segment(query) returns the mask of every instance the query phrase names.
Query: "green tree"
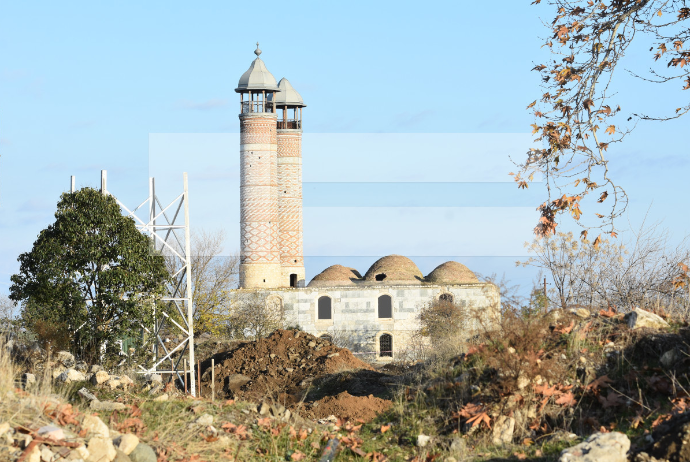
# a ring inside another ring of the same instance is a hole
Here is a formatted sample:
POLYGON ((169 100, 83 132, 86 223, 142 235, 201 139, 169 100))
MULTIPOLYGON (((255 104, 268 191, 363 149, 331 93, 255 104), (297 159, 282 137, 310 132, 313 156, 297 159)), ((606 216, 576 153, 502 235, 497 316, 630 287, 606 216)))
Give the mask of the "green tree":
POLYGON ((123 216, 114 198, 91 188, 85 188, 73 193, 64 193, 58 203, 54 223, 41 231, 30 252, 19 255, 20 271, 11 277, 12 282, 10 298, 16 302, 22 302, 22 316, 27 328, 32 329, 39 325, 49 324, 66 326, 74 346, 88 347, 83 353, 97 356, 105 343, 113 347, 116 339, 132 335, 151 323, 151 300, 161 293, 168 275, 162 256, 151 255, 149 239, 138 231, 133 220, 123 216))

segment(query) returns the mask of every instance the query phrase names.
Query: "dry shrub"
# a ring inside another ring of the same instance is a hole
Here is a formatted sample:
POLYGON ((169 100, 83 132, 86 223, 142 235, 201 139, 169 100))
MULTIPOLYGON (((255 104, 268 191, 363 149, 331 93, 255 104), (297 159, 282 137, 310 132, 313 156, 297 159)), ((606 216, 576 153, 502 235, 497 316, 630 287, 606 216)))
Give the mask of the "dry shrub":
POLYGON ((553 316, 526 313, 520 310, 506 309, 503 313, 496 330, 485 330, 478 339, 481 342, 477 348, 477 354, 482 364, 496 371, 498 378, 495 383, 505 392, 518 390, 518 384, 535 383, 541 380, 561 380, 567 372, 567 366, 560 356, 565 346, 560 334, 556 330, 552 331, 553 316))
POLYGON ((51 351, 69 350, 71 345, 72 338, 68 327, 66 323, 57 321, 37 319, 33 322, 30 328, 36 336, 39 344, 45 351, 53 350, 51 351))

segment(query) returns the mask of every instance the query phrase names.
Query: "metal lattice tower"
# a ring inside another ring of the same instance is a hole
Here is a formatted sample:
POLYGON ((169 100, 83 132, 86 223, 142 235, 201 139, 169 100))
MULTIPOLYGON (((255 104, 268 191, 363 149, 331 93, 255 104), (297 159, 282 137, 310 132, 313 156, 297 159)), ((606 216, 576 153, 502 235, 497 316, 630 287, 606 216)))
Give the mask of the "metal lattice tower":
MULTIPOLYGON (((149 178, 149 196, 140 204, 131 210, 107 189, 107 171, 101 170, 101 193, 113 196, 125 214, 135 220, 137 228, 151 239, 153 250, 157 253, 164 253, 172 260, 175 271, 166 287, 166 294, 161 300, 169 305, 170 311, 179 315, 181 324, 165 312, 159 315, 153 305, 154 325, 154 337, 153 358, 149 366, 140 365, 141 373, 167 373, 175 375, 182 385, 184 381, 181 375, 181 364, 187 352, 189 364, 187 371, 190 377, 190 393, 196 397, 195 375, 194 332, 191 265, 191 246, 189 220, 188 175, 183 172, 183 192, 165 207, 155 193, 155 178, 149 178), (176 331, 182 332, 182 340, 167 347, 162 335, 166 332, 176 331), (142 218, 136 214, 140 211, 148 211, 148 217, 142 218), (173 362, 172 355, 178 352, 179 356, 173 362), (170 367, 164 368, 169 363, 170 367)), ((71 192, 75 192, 75 177, 71 176, 71 192)))

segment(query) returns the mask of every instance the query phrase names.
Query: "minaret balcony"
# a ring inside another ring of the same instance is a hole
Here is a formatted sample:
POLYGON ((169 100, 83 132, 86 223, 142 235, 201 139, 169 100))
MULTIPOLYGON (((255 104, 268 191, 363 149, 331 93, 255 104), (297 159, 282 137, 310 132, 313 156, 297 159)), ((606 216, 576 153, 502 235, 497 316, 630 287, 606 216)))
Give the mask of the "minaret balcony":
POLYGON ((280 129, 302 129, 302 121, 300 120, 294 120, 287 119, 289 120, 279 120, 277 123, 277 128, 280 129))

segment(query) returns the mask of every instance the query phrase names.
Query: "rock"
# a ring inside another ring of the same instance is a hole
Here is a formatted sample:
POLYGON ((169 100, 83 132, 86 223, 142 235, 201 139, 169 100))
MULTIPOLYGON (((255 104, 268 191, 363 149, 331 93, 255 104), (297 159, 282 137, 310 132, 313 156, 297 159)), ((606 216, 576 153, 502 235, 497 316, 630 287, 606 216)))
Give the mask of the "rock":
POLYGON ((214 418, 212 415, 208 414, 203 414, 203 415, 196 419, 196 424, 205 427, 213 424, 214 418))
POLYGON ((690 416, 681 414, 675 418, 661 424, 656 429, 653 433, 653 445, 645 450, 651 456, 661 459, 682 462, 690 461, 690 421, 690 416))
POLYGON ((162 394, 153 399, 153 401, 159 402, 166 401, 169 399, 169 395, 167 393, 163 393, 165 394, 162 394))
POLYGON ((152 373, 151 374, 147 374, 145 375, 145 379, 149 382, 162 383, 163 380, 161 374, 152 373))
POLYGON ((47 446, 45 446, 41 449, 40 454, 40 460, 43 462, 52 462, 55 455, 47 446))
POLYGON ((116 448, 116 456, 114 460, 111 462, 131 462, 131 459, 122 451, 116 448))
POLYGON ((512 441, 515 427, 515 420, 513 417, 501 416, 494 422, 492 442, 496 445, 507 445, 513 442, 512 441))
POLYGON ((316 346, 316 342, 312 341, 311 340, 308 344, 308 347, 314 348, 316 346))
POLYGON ((88 366, 86 362, 82 361, 77 361, 74 367, 77 371, 84 373, 86 373, 88 369, 88 366))
POLYGON ((54 368, 51 375, 54 380, 58 378, 58 377, 67 369, 60 365, 54 368))
POLYGON ((661 356, 660 361, 662 365, 668 368, 672 367, 677 361, 678 359, 678 355, 677 351, 674 349, 666 352, 661 356))
POLYGON ((123 389, 126 389, 134 384, 134 382, 129 376, 125 375, 124 375, 120 377, 120 383, 123 389))
POLYGON ((509 354, 515 354, 516 352, 515 348, 511 347, 510 346, 507 350, 509 354))
POLYGON ((569 312, 575 315, 580 318, 585 319, 589 318, 591 314, 589 310, 585 308, 578 308, 574 309, 570 309, 569 312))
POLYGON ((558 462, 627 462, 627 458, 626 454, 630 447, 630 441, 625 434, 617 432, 609 433, 596 433, 592 435, 583 442, 577 445, 562 451, 558 462))
POLYGON ((96 415, 87 415, 83 420, 82 425, 82 429, 86 430, 87 434, 91 433, 90 434, 103 437, 104 438, 108 438, 110 434, 108 426, 96 415))
POLYGON ((530 383, 530 379, 523 375, 519 375, 517 379, 517 385, 518 389, 522 390, 527 387, 530 383))
POLYGON ((421 434, 419 434, 417 438, 416 446, 421 448, 426 447, 431 440, 431 437, 427 435, 421 434))
POLYGON ((81 443, 81 445, 74 449, 73 450, 69 458, 86 460, 89 458, 90 454, 85 445, 81 443))
POLYGON ((22 376, 22 384, 25 389, 32 386, 36 384, 36 378, 34 374, 28 373, 24 373, 22 376))
POLYGON ((225 384, 224 388, 228 391, 236 392, 240 390, 240 388, 251 380, 251 378, 245 375, 241 374, 231 374, 226 377, 225 384))
POLYGON ((450 450, 456 453, 461 453, 465 451, 466 449, 466 441, 459 437, 455 437, 452 441, 450 445, 450 450))
POLYGON ((87 448, 90 454, 86 462, 112 462, 115 458, 117 454, 112 442, 113 441, 106 437, 93 437, 89 440, 87 448))
POLYGON ((47 425, 42 427, 37 431, 37 435, 44 438, 49 439, 56 441, 63 440, 65 436, 63 429, 60 428, 53 425, 47 425))
POLYGON ((38 446, 34 446, 32 450, 26 455, 24 460, 27 462, 41 462, 41 451, 40 451, 38 446))
POLYGON ((57 361, 61 364, 66 368, 71 368, 75 366, 75 359, 73 355, 67 351, 59 351, 56 356, 57 361))
POLYGON ((339 356, 339 353, 337 352, 335 353, 334 353, 327 355, 328 358, 337 357, 339 356))
POLYGON ((157 462, 157 457, 155 453, 151 447, 143 443, 139 443, 132 453, 128 455, 132 462, 157 462))
POLYGON ((624 316, 625 321, 631 329, 645 328, 660 329, 664 329, 669 327, 669 324, 659 316, 653 313, 637 308, 635 308, 624 316))
POLYGON ((90 372, 94 374, 100 371, 103 371, 103 367, 99 365, 92 365, 90 369, 90 372))
POLYGON ((129 433, 116 437, 113 442, 116 448, 123 452, 124 454, 129 455, 136 448, 139 443, 139 439, 136 435, 129 433))
POLYGON ((97 397, 93 394, 86 388, 82 387, 77 393, 83 398, 88 401, 98 401, 97 397))
POLYGON ((112 391, 116 389, 121 385, 121 381, 119 377, 115 376, 110 376, 108 380, 104 384, 109 387, 112 391))
POLYGON ((4 435, 4 434, 10 430, 10 424, 7 422, 2 422, 4 423, 0 423, 0 436, 4 435))
POLYGON ((90 402, 90 409, 97 411, 110 411, 123 410, 127 407, 122 403, 118 403, 110 401, 103 401, 103 402, 96 400, 90 402))
POLYGON ((263 402, 262 402, 260 407, 259 409, 259 413, 260 415, 264 415, 268 414, 270 410, 270 406, 267 403, 263 402))
POLYGON ((61 373, 55 380, 60 383, 67 384, 74 382, 78 382, 85 381, 86 378, 84 374, 74 369, 70 368, 61 373))
POLYGON ((106 382, 110 379, 110 377, 108 373, 102 370, 95 372, 91 379, 91 383, 94 385, 99 385, 106 382))

